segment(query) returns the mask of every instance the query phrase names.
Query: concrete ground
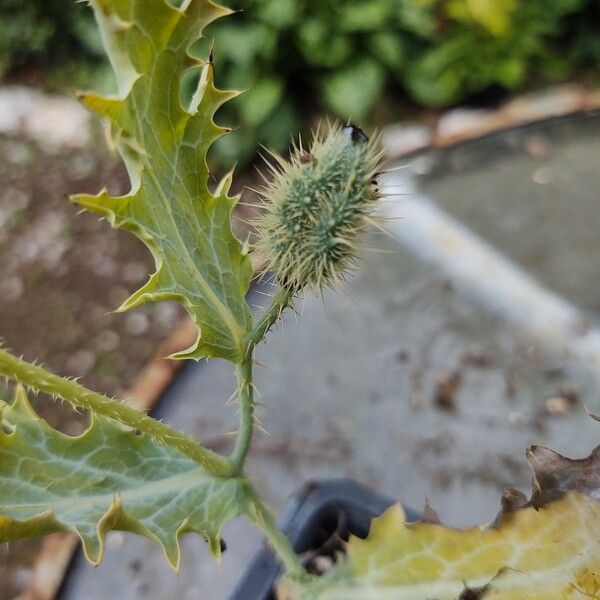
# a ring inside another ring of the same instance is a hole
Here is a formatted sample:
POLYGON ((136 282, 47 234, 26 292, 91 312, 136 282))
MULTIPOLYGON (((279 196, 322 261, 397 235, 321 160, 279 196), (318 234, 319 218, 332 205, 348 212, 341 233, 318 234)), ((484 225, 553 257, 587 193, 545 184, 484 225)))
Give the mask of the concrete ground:
MULTIPOLYGON (((425 264, 388 236, 372 234, 365 245, 385 252, 365 252, 360 272, 346 283, 343 293, 326 295, 324 299, 309 294, 296 305, 301 317, 288 314, 281 331, 272 332, 258 351, 257 385, 264 405, 258 414, 269 435, 258 431, 247 467, 269 504, 279 511, 292 492, 310 479, 350 477, 419 509, 427 497, 446 524, 468 525, 491 520, 498 509, 501 491, 508 485, 528 491, 531 476, 523 454, 529 443, 544 444, 572 457, 585 457, 600 439, 600 426, 586 415, 582 405, 599 408, 596 376, 563 353, 535 343, 525 332, 491 311, 471 293, 466 293, 441 270, 425 264)), ((450 151, 421 158, 413 164, 417 184, 436 202, 543 283, 581 309, 594 324, 600 313, 599 269, 600 175, 600 121, 597 117, 507 133, 450 151)), ((201 538, 184 537, 181 573, 171 573, 156 547, 146 540, 119 533, 109 534, 105 562, 96 570, 78 559, 61 599, 66 600, 202 599, 225 600, 258 542, 259 535, 243 521, 233 521, 223 532, 228 548, 219 566, 214 565, 201 538)), ((229 438, 219 434, 236 428, 236 408, 224 406, 235 386, 229 365, 218 362, 188 366, 174 383, 156 414, 226 452, 229 438)), ((252 300, 264 303, 266 298, 255 292, 252 300)))

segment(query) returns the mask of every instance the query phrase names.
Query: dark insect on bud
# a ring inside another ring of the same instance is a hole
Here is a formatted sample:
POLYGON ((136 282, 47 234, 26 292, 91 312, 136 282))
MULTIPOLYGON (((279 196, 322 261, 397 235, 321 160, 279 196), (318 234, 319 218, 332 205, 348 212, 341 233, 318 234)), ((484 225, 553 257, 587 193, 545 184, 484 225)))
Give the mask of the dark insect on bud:
POLYGON ((363 130, 357 126, 350 123, 342 127, 341 131, 348 141, 354 144, 364 144, 368 143, 369 139, 363 130))

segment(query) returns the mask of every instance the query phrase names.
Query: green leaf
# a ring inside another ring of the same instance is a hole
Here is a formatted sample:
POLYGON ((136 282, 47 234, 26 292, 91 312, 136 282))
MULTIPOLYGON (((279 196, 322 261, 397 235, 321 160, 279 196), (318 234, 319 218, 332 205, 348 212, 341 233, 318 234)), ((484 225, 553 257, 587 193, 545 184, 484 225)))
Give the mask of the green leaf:
POLYGON ((324 95, 326 103, 337 116, 344 118, 359 119, 363 118, 382 92, 386 78, 385 72, 382 66, 375 61, 365 58, 350 64, 343 69, 327 78, 323 82, 324 95))
MULTIPOLYGON (((268 26, 261 22, 250 23, 245 26, 238 23, 230 23, 224 22, 220 24, 214 38, 215 58, 217 66, 227 60, 231 62, 233 66, 247 70, 256 70, 258 64, 268 58, 275 52, 276 44, 276 33, 268 26)), ((227 78, 231 79, 230 73, 226 71, 227 78)), ((200 44, 194 44, 194 53, 196 48, 200 44)), ((210 37, 206 42, 213 41, 210 37)), ((220 77, 224 74, 219 72, 220 77)))
POLYGON ((515 0, 448 0, 446 7, 446 11, 449 17, 470 24, 475 23, 483 27, 489 33, 496 36, 502 36, 507 34, 511 26, 511 17, 518 5, 515 0))
POLYGON ((89 93, 80 95, 84 105, 110 120, 112 140, 128 168, 132 189, 126 196, 114 197, 103 191, 96 195, 72 196, 72 201, 103 216, 114 226, 131 231, 143 241, 155 257, 156 271, 145 285, 131 296, 119 309, 126 310, 148 301, 175 300, 184 306, 200 329, 194 346, 176 356, 185 358, 220 357, 239 363, 243 357, 244 339, 251 327, 251 315, 245 299, 251 276, 251 264, 231 230, 231 213, 238 199, 229 195, 231 173, 211 192, 208 187, 207 150, 227 130, 214 124, 213 117, 218 108, 237 93, 219 90, 214 86, 212 62, 204 64, 197 88, 186 107, 180 103, 180 82, 186 70, 200 64, 188 54, 188 47, 198 39, 206 24, 229 12, 205 0, 186 0, 179 10, 164 0, 92 0, 106 49, 117 78, 119 97, 104 97, 89 93))
POLYGON ((287 27, 291 27, 298 18, 299 8, 297 0, 268 0, 265 2, 259 3, 255 10, 258 18, 263 21, 279 29, 283 29, 287 27))
POLYGON ((437 2, 426 0, 414 1, 416 0, 396 0, 396 4, 395 9, 399 23, 411 34, 427 39, 431 39, 435 37, 438 25, 436 12, 437 8, 437 2))
POLYGON ((509 88, 515 88, 522 83, 525 77, 527 66, 524 61, 514 57, 503 61, 499 61, 495 68, 495 73, 498 80, 504 85, 509 88))
POLYGON ((299 24, 297 35, 300 43, 300 48, 307 60, 311 53, 319 50, 325 45, 330 34, 330 27, 328 27, 326 22, 315 17, 308 17, 299 24))
POLYGON ((273 77, 268 77, 257 82, 240 100, 239 108, 242 119, 250 125, 255 126, 261 123, 273 112, 280 101, 283 91, 283 82, 273 77))
POLYGON ((173 568, 178 568, 180 556, 178 537, 185 532, 196 532, 205 537, 215 555, 220 553, 220 531, 225 521, 246 511, 252 504, 250 486, 243 477, 225 479, 209 475, 202 467, 173 448, 157 444, 148 436, 105 417, 93 416, 91 426, 79 437, 67 436, 53 429, 33 412, 23 388, 18 388, 13 405, 0 401, 0 542, 62 531, 75 533, 80 537, 87 559, 96 564, 102 560, 106 532, 116 529, 140 534, 159 544, 173 568))
POLYGON ((158 443, 173 447, 187 457, 200 464, 212 474, 219 476, 231 476, 233 467, 228 459, 204 447, 197 441, 123 402, 112 399, 86 388, 74 380, 61 377, 33 363, 26 362, 0 347, 0 375, 24 385, 33 390, 45 393, 54 398, 59 398, 73 406, 76 410, 83 409, 88 410, 97 415, 112 419, 132 429, 141 431, 158 443))
POLYGON ((343 3, 339 8, 339 20, 337 24, 340 30, 346 32, 369 31, 380 31, 390 18, 390 8, 389 3, 378 0, 363 1, 354 4, 347 2, 343 3))
POLYGON ((397 33, 389 32, 381 32, 372 35, 368 40, 369 47, 374 56, 378 58, 383 64, 399 73, 404 65, 406 60, 406 49, 404 41, 397 33))
POLYGON ((412 96, 418 101, 428 106, 443 106, 457 101, 466 95, 465 78, 469 77, 464 57, 473 55, 469 51, 470 37, 462 36, 438 45, 423 54, 421 58, 409 67, 406 71, 406 84, 412 96))
POLYGON ((330 70, 334 69, 343 64, 351 55, 353 51, 353 47, 351 39, 345 35, 334 35, 322 40, 316 35, 311 39, 310 35, 317 34, 318 34, 318 28, 312 28, 308 27, 300 30, 300 49, 306 62, 315 67, 321 67, 330 70), (308 36, 302 37, 307 32, 308 36))

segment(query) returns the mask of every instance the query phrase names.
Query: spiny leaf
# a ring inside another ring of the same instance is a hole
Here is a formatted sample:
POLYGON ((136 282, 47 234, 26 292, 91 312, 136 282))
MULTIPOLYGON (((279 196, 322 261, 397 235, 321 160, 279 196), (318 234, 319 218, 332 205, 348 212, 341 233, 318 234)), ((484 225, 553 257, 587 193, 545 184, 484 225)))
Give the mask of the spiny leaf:
POLYGON ((37 365, 18 358, 0 346, 0 374, 34 390, 69 403, 75 410, 86 409, 98 416, 102 416, 148 435, 154 442, 170 446, 204 467, 209 473, 219 476, 227 476, 232 474, 232 466, 227 459, 204 447, 197 441, 121 401, 120 402, 88 389, 74 380, 61 377, 37 365))
POLYGON ((178 539, 182 533, 193 531, 205 537, 215 555, 220 553, 220 530, 227 520, 244 512, 251 501, 251 491, 245 477, 221 478, 210 475, 195 462, 172 448, 157 444, 146 435, 118 424, 109 418, 94 416, 90 427, 79 437, 67 436, 53 429, 37 416, 29 404, 25 391, 20 386, 12 406, 0 401, 0 542, 62 531, 75 532, 82 541, 86 557, 96 565, 102 558, 105 534, 113 528, 140 534, 160 544, 170 564, 175 568, 179 566, 180 551, 178 539))
POLYGON ((533 497, 530 502, 518 508, 520 503, 503 502, 504 509, 491 527, 483 526, 460 530, 429 522, 406 523, 404 512, 398 504, 373 521, 368 539, 351 538, 347 546, 347 557, 320 579, 300 585, 287 579, 282 585, 280 599, 341 600, 514 600, 581 600, 600 597, 600 504, 598 500, 598 448, 587 459, 571 460, 545 448, 532 447, 528 454, 535 472, 533 497))
POLYGON ((217 89, 214 84, 212 61, 202 64, 189 56, 188 49, 209 22, 230 12, 206 0, 185 0, 179 9, 164 0, 91 0, 105 46, 118 81, 119 97, 103 97, 93 93, 84 93, 79 97, 87 107, 110 121, 112 140, 124 161, 130 177, 132 189, 126 196, 114 197, 105 190, 96 195, 73 195, 72 201, 106 218, 113 226, 131 231, 143 241, 155 257, 156 271, 145 285, 131 296, 119 309, 126 310, 148 301, 175 300, 183 305, 199 327, 199 336, 194 345, 177 356, 193 358, 222 357, 238 363, 243 357, 243 341, 251 325, 251 317, 245 298, 251 275, 251 264, 231 230, 231 213, 238 199, 229 195, 230 174, 211 193, 208 187, 207 151, 213 142, 228 130, 215 125, 213 118, 218 108, 237 93, 217 89), (202 68, 197 89, 185 108, 180 101, 181 78, 188 69, 202 68))

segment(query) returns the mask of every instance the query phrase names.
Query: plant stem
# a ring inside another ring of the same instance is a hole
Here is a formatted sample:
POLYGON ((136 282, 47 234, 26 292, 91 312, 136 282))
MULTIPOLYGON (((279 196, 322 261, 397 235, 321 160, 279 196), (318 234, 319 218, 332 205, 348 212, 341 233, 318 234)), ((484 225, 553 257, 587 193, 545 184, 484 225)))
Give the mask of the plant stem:
POLYGON ((239 429, 234 448, 230 456, 230 460, 236 474, 241 473, 251 442, 253 431, 255 406, 253 396, 252 371, 253 352, 251 351, 242 362, 236 366, 236 374, 238 385, 238 393, 240 409, 240 422, 239 429))
MULTIPOLYGON (((240 409, 240 427, 235 446, 230 456, 230 460, 237 474, 241 474, 253 435, 255 405, 253 397, 252 370, 255 346, 262 341, 269 330, 293 300, 293 292, 283 288, 279 288, 274 296, 270 305, 264 312, 257 324, 246 339, 246 347, 245 358, 236 368, 240 409)), ((249 517, 265 535, 274 551, 282 562, 288 574, 298 577, 306 577, 306 572, 301 564, 297 555, 284 533, 280 530, 274 517, 271 512, 261 501, 255 489, 251 486, 250 493, 252 500, 250 507, 249 517)))
POLYGON ((249 517, 265 535, 271 546, 274 552, 278 555, 288 574, 301 577, 306 576, 306 572, 300 561, 298 556, 291 544, 285 535, 279 528, 275 519, 270 510, 263 504, 253 487, 251 490, 253 498, 252 511, 249 517))
POLYGON ((236 365, 236 374, 238 386, 238 394, 240 409, 240 420, 239 429, 234 448, 230 456, 230 460, 236 474, 241 473, 250 445, 253 433, 255 406, 253 395, 252 369, 255 346, 263 340, 267 332, 278 319, 283 311, 290 303, 293 297, 293 293, 286 289, 281 287, 276 292, 269 307, 265 311, 256 325, 245 341, 245 357, 242 362, 236 365))
POLYGON ((228 477, 233 476, 234 470, 228 459, 203 447, 193 439, 161 422, 121 402, 92 391, 72 380, 66 379, 52 373, 41 367, 22 360, 0 348, 0 374, 34 389, 63 399, 75 407, 89 409, 92 413, 113 419, 142 432, 158 442, 174 448, 201 465, 210 473, 217 476, 228 477))
POLYGON ((250 354, 256 345, 262 341, 269 330, 279 318, 284 310, 289 306, 294 296, 293 292, 281 286, 276 292, 269 307, 265 310, 260 319, 246 339, 247 354, 250 354))

